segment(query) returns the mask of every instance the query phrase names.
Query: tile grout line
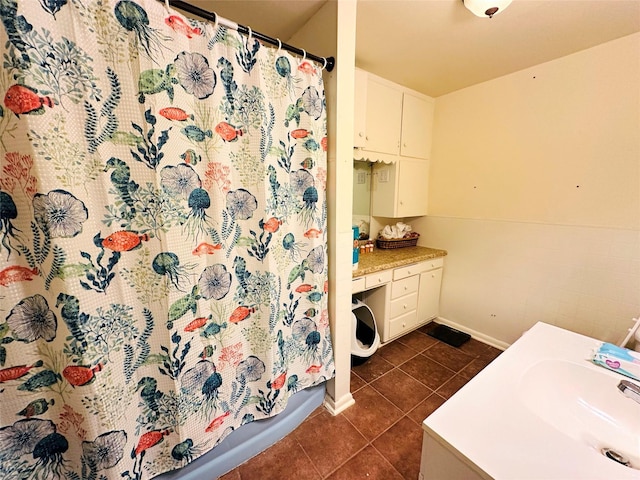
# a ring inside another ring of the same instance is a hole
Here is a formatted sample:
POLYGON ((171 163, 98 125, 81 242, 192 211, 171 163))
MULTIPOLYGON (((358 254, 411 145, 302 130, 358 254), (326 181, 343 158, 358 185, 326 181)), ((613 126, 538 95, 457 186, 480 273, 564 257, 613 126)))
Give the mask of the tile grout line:
MULTIPOLYGON (((405 418, 413 424, 420 428, 421 428, 419 424, 416 425, 415 421, 409 417, 408 412, 401 417, 391 426, 382 433, 385 433, 398 423, 405 418)), ((385 455, 384 453, 380 451, 374 446, 372 440, 371 445, 384 459, 385 459, 402 478, 405 478, 403 474, 398 470, 395 467, 385 455)), ((375 438, 379 438, 382 434, 375 438)))
POLYGON ((400 477, 404 478, 404 475, 398 471, 392 463, 386 458, 384 454, 377 449, 372 443, 371 446, 389 465, 390 465, 393 470, 397 472, 400 476, 400 477))
MULTIPOLYGON (((337 466, 326 475, 320 475, 321 479, 324 480, 328 478, 354 458, 370 445, 370 443, 366 443, 363 447, 356 451, 353 455, 348 458, 343 462, 337 466)), ((358 433, 360 433, 359 430, 358 433)))
MULTIPOLYGON (((403 413, 400 417, 385 429, 374 437, 374 438, 370 440, 359 430, 357 426, 352 423, 346 416, 344 417, 365 439, 368 443, 366 444, 370 445, 382 435, 399 422, 405 414, 399 409, 398 410, 403 413)), ((386 399, 383 395, 376 391, 376 392, 382 396, 386 399)), ((397 406, 393 405, 394 407, 398 408, 397 406)))
MULTIPOLYGON (((384 430, 369 441, 364 435, 346 416, 344 417, 358 433, 364 437, 367 442, 366 444, 333 470, 323 477, 320 477, 324 480, 330 476, 362 452, 369 446, 373 448, 401 477, 405 478, 391 463, 384 453, 380 451, 375 447, 374 442, 380 438, 385 433, 395 426, 405 417, 415 425, 415 421, 409 417, 409 412, 403 413, 401 416, 384 430)), ((433 395, 436 392, 432 392, 429 396, 433 395)), ((382 394, 378 392, 381 395, 386 399, 382 394)))
POLYGON ((300 448, 303 452, 308 461, 310 462, 314 469, 320 479, 323 479, 327 476, 323 476, 319 471, 315 464, 306 451, 304 447, 300 442, 296 440, 296 443, 300 448))

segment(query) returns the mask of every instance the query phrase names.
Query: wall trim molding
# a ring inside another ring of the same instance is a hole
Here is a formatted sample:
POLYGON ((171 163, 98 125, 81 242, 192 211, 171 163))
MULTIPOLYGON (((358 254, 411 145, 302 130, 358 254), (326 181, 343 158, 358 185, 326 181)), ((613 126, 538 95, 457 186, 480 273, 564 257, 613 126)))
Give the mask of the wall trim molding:
POLYGON ((437 323, 443 324, 451 327, 455 329, 469 334, 473 338, 484 343, 504 351, 511 345, 495 338, 482 333, 442 317, 436 317, 437 323))
POLYGON ((344 395, 336 402, 327 392, 323 404, 326 409, 334 416, 338 415, 351 406, 355 404, 355 401, 351 393, 344 395))
POLYGON ((484 217, 475 217, 441 214, 433 214, 429 213, 428 217, 436 219, 443 219, 464 220, 478 222, 489 222, 532 225, 539 225, 557 227, 580 228, 594 229, 617 230, 636 232, 640 232, 640 228, 611 225, 607 225, 593 224, 547 222, 543 221, 519 219, 484 217))

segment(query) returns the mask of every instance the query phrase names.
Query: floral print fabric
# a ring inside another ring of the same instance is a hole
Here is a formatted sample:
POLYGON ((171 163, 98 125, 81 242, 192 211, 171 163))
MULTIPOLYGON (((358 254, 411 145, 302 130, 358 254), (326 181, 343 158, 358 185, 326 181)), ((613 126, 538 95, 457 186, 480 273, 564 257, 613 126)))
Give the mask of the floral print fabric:
POLYGON ((144 479, 181 467, 215 447, 235 428, 282 411, 292 393, 332 378, 334 369, 327 311, 326 111, 320 67, 225 28, 190 19, 154 0, 0 0, 2 67, 0 75, 0 358, 0 479, 144 479))

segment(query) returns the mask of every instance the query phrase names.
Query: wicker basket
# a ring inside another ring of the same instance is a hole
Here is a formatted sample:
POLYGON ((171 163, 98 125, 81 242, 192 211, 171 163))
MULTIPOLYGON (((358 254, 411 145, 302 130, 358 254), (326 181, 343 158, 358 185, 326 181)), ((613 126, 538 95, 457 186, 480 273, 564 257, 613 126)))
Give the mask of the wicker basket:
POLYGON ((416 246, 419 238, 419 235, 414 237, 409 238, 393 239, 385 239, 379 236, 376 241, 378 248, 383 249, 394 249, 408 247, 416 246))

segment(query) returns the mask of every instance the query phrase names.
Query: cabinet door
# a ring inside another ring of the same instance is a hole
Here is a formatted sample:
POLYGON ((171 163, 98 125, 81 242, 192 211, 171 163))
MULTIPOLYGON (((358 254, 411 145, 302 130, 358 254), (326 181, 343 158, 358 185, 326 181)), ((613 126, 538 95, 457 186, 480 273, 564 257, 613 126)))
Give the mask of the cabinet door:
POLYGON ((430 271, 424 272, 420 275, 419 293, 418 302, 418 323, 423 323, 438 316, 439 312, 440 293, 443 269, 439 268, 430 271))
POLYGON ((404 92, 403 97, 401 139, 401 145, 400 154, 404 156, 427 159, 430 157, 434 105, 432 101, 404 92))
POLYGON ((379 81, 375 77, 369 76, 367 81, 366 104, 366 144, 365 149, 369 151, 378 152, 395 155, 399 153, 401 123, 402 115, 402 91, 379 81))
POLYGON ((429 165, 428 161, 403 157, 394 164, 376 164, 373 168, 373 177, 371 201, 371 215, 380 217, 397 218, 427 215, 428 189, 428 173, 429 165))
POLYGON ((394 217, 404 217, 421 216, 427 214, 428 191, 428 181, 429 165, 428 161, 406 158, 402 158, 399 163, 399 169, 397 183, 397 198, 396 211, 394 217))
POLYGON ((399 168, 398 162, 390 164, 378 163, 374 164, 373 169, 371 200, 371 215, 375 216, 392 218, 396 217, 397 193, 397 179, 399 168))
POLYGON ((354 98, 355 102, 354 107, 354 148, 361 148, 366 147, 366 125, 367 103, 367 85, 368 73, 362 70, 356 69, 355 72, 355 85, 354 98))

